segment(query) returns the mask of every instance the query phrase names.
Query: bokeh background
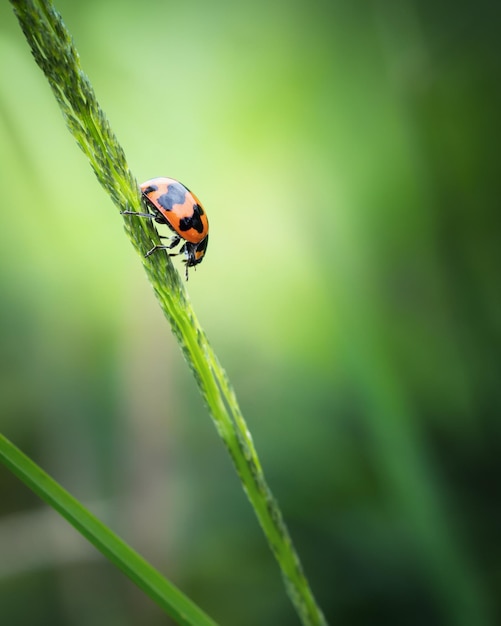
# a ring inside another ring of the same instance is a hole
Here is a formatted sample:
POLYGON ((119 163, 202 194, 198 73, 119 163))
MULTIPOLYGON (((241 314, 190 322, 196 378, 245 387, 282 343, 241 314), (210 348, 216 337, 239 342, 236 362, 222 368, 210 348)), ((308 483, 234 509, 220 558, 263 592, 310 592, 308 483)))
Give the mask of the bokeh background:
MULTIPOLYGON (((182 180, 201 198, 210 217, 211 237, 207 257, 187 283, 194 307, 235 387, 272 488, 278 498, 317 597, 332 625, 421 625, 488 626, 501 623, 500 386, 501 288, 499 119, 501 108, 499 10, 494 2, 384 0, 360 1, 138 2, 58 0, 57 5, 73 35, 84 66, 139 181, 164 174, 182 180)), ((0 429, 224 626, 293 625, 298 623, 282 587, 280 575, 133 250, 122 230, 122 221, 66 129, 50 89, 34 61, 7 2, 0 4, 0 429)), ((160 610, 0 466, 0 621, 7 626, 157 625, 171 623, 160 610)))

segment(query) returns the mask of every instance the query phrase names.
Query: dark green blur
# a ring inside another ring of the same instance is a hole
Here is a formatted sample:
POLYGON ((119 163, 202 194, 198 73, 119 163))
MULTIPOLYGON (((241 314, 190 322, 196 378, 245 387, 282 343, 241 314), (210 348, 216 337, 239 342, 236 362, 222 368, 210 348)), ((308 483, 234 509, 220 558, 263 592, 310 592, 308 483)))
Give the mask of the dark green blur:
MULTIPOLYGON (((500 361, 501 325, 500 159, 501 57, 496 3, 391 1, 297 2, 69 2, 56 4, 73 35, 85 70, 139 181, 160 175, 178 178, 198 195, 209 214, 211 233, 207 257, 187 283, 194 307, 235 387, 272 488, 279 501, 314 590, 331 626, 493 626, 501 622, 501 489, 500 361)), ((133 250, 122 231, 122 222, 69 133, 7 3, 0 4, 0 429, 224 626, 293 626, 298 623, 283 589, 279 573, 133 250)), ((157 625, 169 623, 158 609, 0 466, 0 624, 31 626, 157 625)))

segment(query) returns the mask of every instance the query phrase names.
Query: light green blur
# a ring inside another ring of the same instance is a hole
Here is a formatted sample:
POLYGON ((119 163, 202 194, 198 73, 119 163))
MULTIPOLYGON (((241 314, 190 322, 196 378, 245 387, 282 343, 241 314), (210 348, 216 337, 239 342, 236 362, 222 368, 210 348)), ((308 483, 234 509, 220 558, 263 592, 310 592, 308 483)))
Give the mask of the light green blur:
MULTIPOLYGON (((188 283, 193 306, 234 385, 273 490, 276 494, 318 600, 331 625, 444 624, 474 626, 494 625, 501 554, 497 541, 499 523, 499 354, 501 326, 498 159, 495 132, 500 97, 497 37, 488 5, 475 11, 464 6, 377 0, 371 3, 337 2, 175 3, 63 2, 56 4, 74 37, 84 67, 139 180, 161 175, 178 178, 197 194, 208 212, 211 230, 209 252, 188 283)), ((273 561, 199 397, 189 371, 170 334, 116 212, 64 126, 59 110, 6 2, 0 10, 0 429, 83 502, 104 512, 105 521, 221 624, 240 626, 296 625, 273 561)), ((72 535, 61 546, 58 522, 38 523, 39 502, 5 471, 0 470, 0 604, 6 625, 164 624, 162 613, 72 535), (27 551, 31 541, 46 549, 27 551)))

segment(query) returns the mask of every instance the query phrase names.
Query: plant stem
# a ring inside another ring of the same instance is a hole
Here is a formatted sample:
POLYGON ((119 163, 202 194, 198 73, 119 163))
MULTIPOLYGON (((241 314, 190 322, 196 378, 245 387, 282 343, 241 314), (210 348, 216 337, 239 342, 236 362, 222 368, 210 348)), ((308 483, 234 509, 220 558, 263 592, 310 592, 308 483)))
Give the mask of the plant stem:
MULTIPOLYGON (((238 405, 235 394, 208 341, 192 309, 182 281, 167 255, 156 254, 144 259, 144 253, 160 241, 151 221, 124 215, 126 231, 141 258, 151 284, 192 371, 217 430, 227 448, 244 488, 282 571, 288 593, 304 626, 321 626, 327 623, 315 601, 277 503, 267 485, 252 439, 238 405)), ((127 165, 124 153, 98 103, 90 82, 81 69, 79 57, 71 38, 61 18, 48 0, 11 0, 20 23, 37 63, 45 74, 59 103, 69 129, 88 158, 98 179, 121 211, 127 210, 142 211, 141 200, 137 183, 127 165)))

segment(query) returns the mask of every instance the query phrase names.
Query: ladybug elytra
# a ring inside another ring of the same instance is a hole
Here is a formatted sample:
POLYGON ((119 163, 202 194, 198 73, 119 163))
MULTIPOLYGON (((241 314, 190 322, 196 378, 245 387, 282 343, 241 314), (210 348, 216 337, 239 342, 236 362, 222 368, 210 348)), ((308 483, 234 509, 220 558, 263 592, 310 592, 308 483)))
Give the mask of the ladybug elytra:
POLYGON ((154 219, 157 223, 167 225, 175 234, 171 237, 168 245, 156 245, 145 255, 148 256, 160 249, 172 250, 184 239, 183 244, 177 253, 170 253, 170 257, 183 253, 185 257, 184 262, 186 266, 186 279, 188 279, 188 268, 193 267, 201 263, 206 253, 208 242, 208 220, 205 212, 198 198, 187 188, 177 180, 165 177, 159 177, 145 181, 140 186, 144 204, 153 213, 139 213, 132 211, 125 211, 121 213, 154 219))

